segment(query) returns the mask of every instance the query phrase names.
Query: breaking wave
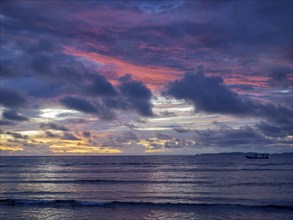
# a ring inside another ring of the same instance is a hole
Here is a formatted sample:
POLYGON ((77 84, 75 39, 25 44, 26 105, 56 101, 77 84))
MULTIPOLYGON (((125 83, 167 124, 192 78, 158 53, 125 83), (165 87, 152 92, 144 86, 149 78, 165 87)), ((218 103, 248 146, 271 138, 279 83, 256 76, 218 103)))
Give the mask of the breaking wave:
POLYGON ((74 207, 94 207, 129 206, 133 206, 138 207, 142 206, 147 207, 153 207, 172 208, 179 207, 177 208, 188 207, 210 207, 233 208, 255 208, 291 210, 293 209, 293 206, 281 205, 252 205, 232 204, 228 204, 194 203, 164 203, 142 202, 138 202, 108 201, 104 201, 99 202, 93 201, 69 200, 39 200, 17 199, 0 199, 0 206, 41 206, 74 207))

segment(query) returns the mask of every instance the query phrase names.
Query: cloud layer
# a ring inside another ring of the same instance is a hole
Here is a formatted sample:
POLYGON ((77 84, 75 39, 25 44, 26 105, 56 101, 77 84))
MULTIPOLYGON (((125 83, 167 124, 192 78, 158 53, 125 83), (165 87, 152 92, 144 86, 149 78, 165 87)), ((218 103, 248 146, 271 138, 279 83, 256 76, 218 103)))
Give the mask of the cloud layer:
POLYGON ((292 151, 292 84, 293 80, 292 63, 292 1, 129 1, 44 1, 40 2, 28 1, 4 1, 1 5, 1 63, 0 116, 2 149, 6 155, 12 153, 27 155, 37 154, 108 153, 140 154, 149 153, 171 153, 178 154, 211 151, 244 151, 250 146, 254 145, 271 152, 292 151))

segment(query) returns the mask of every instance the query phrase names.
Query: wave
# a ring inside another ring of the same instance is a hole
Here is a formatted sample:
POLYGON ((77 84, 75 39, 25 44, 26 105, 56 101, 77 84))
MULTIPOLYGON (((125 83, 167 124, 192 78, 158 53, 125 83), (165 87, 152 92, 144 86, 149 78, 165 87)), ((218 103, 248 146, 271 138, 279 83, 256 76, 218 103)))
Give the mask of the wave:
POLYGON ((131 201, 104 201, 100 202, 92 201, 70 200, 46 200, 12 199, 0 199, 0 206, 41 206, 76 207, 94 207, 129 206, 133 206, 138 207, 142 206, 147 207, 163 207, 167 208, 182 207, 207 207, 238 208, 256 208, 275 209, 279 209, 292 210, 293 206, 287 205, 277 205, 273 204, 269 205, 252 205, 234 204, 230 204, 202 203, 175 203, 169 202, 163 203, 149 202, 145 202, 137 201, 139 202, 131 201))
MULTIPOLYGON (((253 169, 248 168, 240 169, 222 169, 218 168, 216 169, 192 168, 188 168, 184 169, 180 168, 165 168, 163 169, 158 169, 155 171, 166 172, 175 173, 179 173, 186 172, 184 173, 205 172, 236 172, 247 171, 251 172, 268 171, 274 171, 285 172, 293 170, 291 169, 284 168, 282 169, 277 168, 273 169, 262 168, 262 169, 257 168, 253 169)), ((120 169, 90 170, 92 169, 86 170, 80 170, 76 169, 68 170, 59 170, 61 171, 56 170, 50 171, 46 170, 42 170, 28 171, 32 174, 50 174, 52 173, 57 174, 61 173, 62 174, 86 173, 110 173, 108 172, 115 173, 149 173, 154 172, 154 170, 145 168, 146 169, 130 169, 122 170, 119 168, 120 169)), ((27 172, 26 169, 12 170, 6 169, 2 169, 1 172, 3 174, 14 174, 27 172)))
POLYGON ((241 183, 227 184, 223 185, 228 187, 231 186, 255 186, 253 187, 259 186, 263 187, 268 186, 292 186, 292 182, 258 182, 260 183, 254 182, 256 183, 250 182, 246 182, 248 183, 241 183))
POLYGON ((178 180, 130 180, 116 179, 118 180, 112 179, 64 179, 66 180, 57 179, 49 180, 51 179, 45 180, 23 180, 5 179, 7 180, 2 180, 1 179, 0 184, 5 183, 20 183, 43 184, 97 184, 182 184, 207 185, 210 187, 223 187, 246 186, 255 186, 253 187, 260 186, 262 187, 267 186, 287 186, 287 185, 291 186, 293 182, 259 182, 229 183, 225 183, 224 185, 217 183, 213 181, 197 180, 184 180, 186 181, 178 180))
POLYGON ((115 183, 125 183, 127 184, 132 183, 136 183, 155 184, 212 184, 215 182, 209 181, 175 181, 157 180, 159 181, 153 180, 112 180, 94 179, 82 179, 78 180, 8 180, 0 181, 0 183, 48 183, 57 183, 55 184, 62 183, 89 183, 115 183))
POLYGON ((59 195, 70 194, 73 192, 57 192, 41 191, 22 191, 20 192, 2 192, 2 196, 3 194, 10 195, 29 195, 27 194, 32 195, 59 195))
POLYGON ((231 187, 238 186, 236 187, 243 186, 247 187, 251 186, 255 187, 259 186, 263 187, 278 186, 291 186, 293 182, 262 182, 256 183, 258 182, 252 183, 254 182, 240 183, 225 183, 224 185, 211 181, 205 181, 201 180, 195 181, 186 180, 188 181, 164 180, 118 180, 108 179, 110 180, 104 179, 84 179, 54 180, 15 180, 11 179, 13 180, 4 180, 0 181, 0 184, 7 183, 26 183, 35 184, 180 184, 207 185, 210 187, 231 187))

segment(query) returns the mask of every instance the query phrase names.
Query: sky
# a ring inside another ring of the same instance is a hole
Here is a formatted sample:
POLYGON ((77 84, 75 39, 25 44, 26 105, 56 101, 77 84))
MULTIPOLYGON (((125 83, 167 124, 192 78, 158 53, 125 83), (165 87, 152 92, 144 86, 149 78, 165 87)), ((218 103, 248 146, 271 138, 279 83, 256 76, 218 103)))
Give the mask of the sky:
POLYGON ((203 153, 242 152, 255 152, 278 153, 293 151, 293 102, 292 95, 293 79, 292 52, 293 2, 284 0, 249 0, 245 1, 229 0, 132 1, 124 0, 92 1, 32 0, 3 0, 1 4, 1 84, 0 91, 1 155, 147 155, 160 154, 191 155, 203 153))

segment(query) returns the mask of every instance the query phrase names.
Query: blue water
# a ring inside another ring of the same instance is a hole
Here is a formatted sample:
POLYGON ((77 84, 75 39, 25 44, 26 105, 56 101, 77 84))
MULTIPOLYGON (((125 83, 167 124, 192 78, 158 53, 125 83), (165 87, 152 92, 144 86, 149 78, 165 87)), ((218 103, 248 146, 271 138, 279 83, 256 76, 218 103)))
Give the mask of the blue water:
POLYGON ((132 156, 78 157, 0 157, 1 178, 0 219, 160 219, 293 219, 293 154, 270 155, 270 159, 247 160, 243 154, 219 154, 217 155, 176 156, 132 156))

